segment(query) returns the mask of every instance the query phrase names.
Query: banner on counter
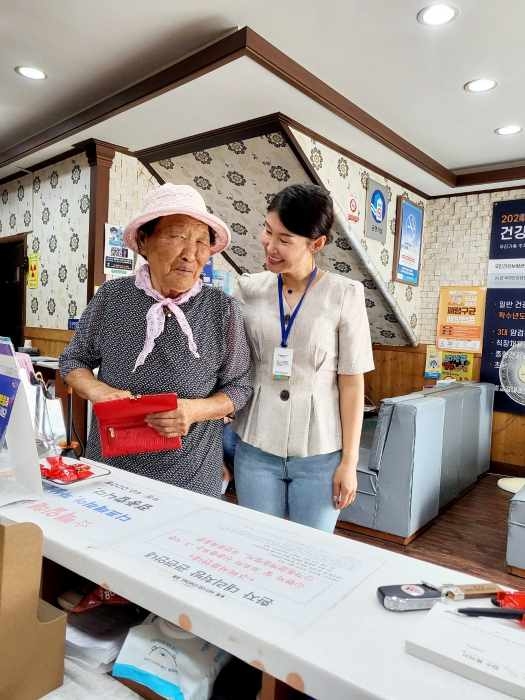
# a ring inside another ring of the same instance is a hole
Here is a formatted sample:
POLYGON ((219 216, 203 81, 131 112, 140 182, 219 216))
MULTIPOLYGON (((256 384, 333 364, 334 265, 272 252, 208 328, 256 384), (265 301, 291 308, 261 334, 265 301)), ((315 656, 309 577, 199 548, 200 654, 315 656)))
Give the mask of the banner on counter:
POLYGON ((477 286, 447 286, 440 288, 440 293, 436 345, 439 350, 448 351, 464 351, 476 353, 482 352, 482 335, 485 300, 485 289, 477 286))
POLYGON ((518 352, 509 358, 506 354, 511 348, 525 342, 525 288, 505 289, 487 289, 483 351, 480 376, 481 381, 490 382, 496 385, 494 409, 505 412, 525 414, 525 352, 522 361, 518 352), (523 398, 520 404, 520 394, 523 398))

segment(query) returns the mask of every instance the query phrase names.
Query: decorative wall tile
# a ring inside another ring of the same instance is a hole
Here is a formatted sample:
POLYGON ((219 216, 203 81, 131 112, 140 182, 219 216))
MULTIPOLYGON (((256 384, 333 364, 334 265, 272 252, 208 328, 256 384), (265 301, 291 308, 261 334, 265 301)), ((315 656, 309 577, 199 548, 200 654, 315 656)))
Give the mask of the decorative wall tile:
POLYGON ((40 277, 38 289, 26 291, 26 322, 27 326, 67 329, 68 319, 77 316, 85 307, 87 300, 86 278, 80 281, 76 273, 81 264, 87 269, 87 260, 89 225, 90 185, 90 168, 85 155, 80 155, 37 172, 25 187, 26 197, 29 192, 33 199, 32 215, 33 229, 28 235, 27 243, 28 251, 40 254, 40 277))
POLYGON ((31 229, 33 202, 32 181, 32 177, 29 175, 21 179, 15 180, 0 186, 0 237, 5 237, 25 233, 31 229))
MULTIPOLYGON (((196 179, 210 183, 210 188, 202 193, 209 208, 226 221, 232 230, 232 246, 227 253, 242 271, 257 272, 263 269, 264 256, 259 239, 267 207, 276 192, 290 184, 310 181, 308 175, 280 133, 274 133, 172 158, 169 168, 164 160, 151 165, 164 181, 196 186, 196 179)), ((352 249, 346 231, 346 223, 339 214, 336 222, 333 242, 326 247, 318 259, 322 268, 366 282, 367 305, 373 341, 382 343, 405 344, 409 341, 397 319, 398 306, 392 307, 370 276, 369 272, 352 249)), ((355 179, 359 182, 360 172, 355 164, 338 154, 332 165, 332 156, 323 145, 309 143, 307 154, 313 153, 315 164, 322 179, 328 175, 343 182, 350 181, 356 190, 355 179)), ((380 260, 381 250, 380 245, 377 255, 378 266, 384 267, 380 260)), ((224 260, 216 255, 217 262, 224 266, 224 260)), ((334 188, 329 186, 335 198, 334 188)), ((391 250, 385 252, 390 256, 391 250)))
MULTIPOLYGON (((363 261, 360 267, 365 267, 373 277, 381 280, 386 296, 378 290, 377 294, 383 296, 382 306, 390 305, 395 314, 403 318, 404 326, 411 335, 410 339, 399 324, 396 329, 388 329, 394 332, 394 337, 380 333, 377 342, 385 343, 385 336, 389 343, 398 345, 417 340, 417 331, 411 332, 416 326, 411 323, 411 317, 419 314, 420 294, 420 287, 414 287, 409 300, 405 293, 405 285, 392 281, 392 266, 395 239, 393 235, 388 235, 385 244, 364 236, 366 192, 369 177, 385 185, 389 198, 387 221, 387 228, 391 233, 395 232, 396 203, 398 195, 403 193, 416 203, 420 199, 413 193, 404 191, 395 183, 373 172, 362 170, 358 164, 347 158, 337 151, 317 142, 296 129, 291 129, 298 143, 316 170, 319 177, 330 192, 339 211, 338 224, 342 228, 339 238, 348 240, 345 232, 350 232, 360 247, 359 253, 363 261), (349 222, 347 217, 351 193, 358 198, 360 218, 358 223, 349 222)), ((382 319, 377 318, 377 331, 384 322, 384 314, 382 319)), ((360 278, 353 270, 351 275, 360 278)), ((341 244, 336 242, 336 247, 341 248, 341 244)), ((338 256, 343 260, 342 253, 338 256)))

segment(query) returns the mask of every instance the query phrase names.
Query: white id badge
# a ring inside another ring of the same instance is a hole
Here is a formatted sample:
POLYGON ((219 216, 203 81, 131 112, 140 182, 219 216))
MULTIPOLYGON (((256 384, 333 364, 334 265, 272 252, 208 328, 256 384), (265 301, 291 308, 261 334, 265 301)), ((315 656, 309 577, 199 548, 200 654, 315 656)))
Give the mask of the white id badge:
POLYGON ((274 349, 273 364, 273 379, 282 379, 292 377, 293 350, 289 348, 278 347, 274 349))

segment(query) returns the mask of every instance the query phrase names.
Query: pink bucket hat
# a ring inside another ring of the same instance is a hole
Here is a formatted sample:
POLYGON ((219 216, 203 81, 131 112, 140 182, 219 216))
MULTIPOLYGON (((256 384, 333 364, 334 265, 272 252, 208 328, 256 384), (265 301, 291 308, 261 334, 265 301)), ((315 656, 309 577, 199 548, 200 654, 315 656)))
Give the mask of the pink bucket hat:
POLYGON ((215 233, 216 239, 214 244, 211 248, 211 255, 223 250, 230 244, 231 234, 227 225, 221 220, 207 211, 203 197, 192 186, 167 183, 152 189, 145 198, 143 211, 127 225, 124 232, 124 244, 133 250, 138 252, 138 231, 142 225, 156 218, 176 214, 183 214, 201 221, 211 227, 215 233))

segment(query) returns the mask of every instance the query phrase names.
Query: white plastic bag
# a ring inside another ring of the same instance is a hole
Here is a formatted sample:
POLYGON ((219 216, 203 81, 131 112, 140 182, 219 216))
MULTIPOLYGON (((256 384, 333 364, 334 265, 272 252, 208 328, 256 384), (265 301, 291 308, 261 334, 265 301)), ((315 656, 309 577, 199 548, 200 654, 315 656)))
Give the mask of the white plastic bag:
POLYGON ((143 623, 130 630, 113 668, 113 676, 134 681, 150 689, 161 697, 170 700, 209 700, 218 674, 230 658, 227 653, 184 630, 154 615, 150 615, 143 623))

